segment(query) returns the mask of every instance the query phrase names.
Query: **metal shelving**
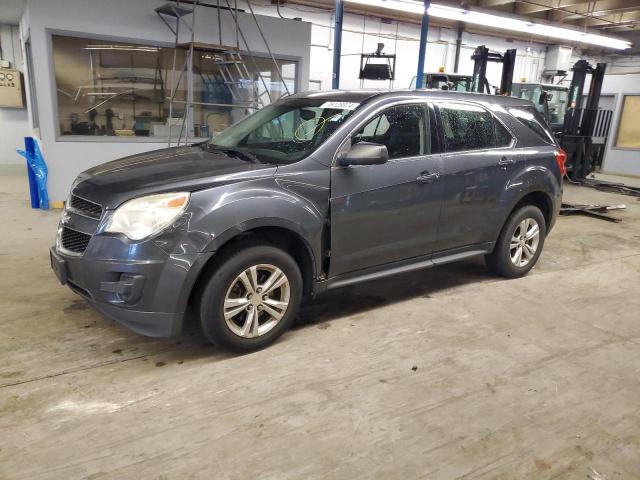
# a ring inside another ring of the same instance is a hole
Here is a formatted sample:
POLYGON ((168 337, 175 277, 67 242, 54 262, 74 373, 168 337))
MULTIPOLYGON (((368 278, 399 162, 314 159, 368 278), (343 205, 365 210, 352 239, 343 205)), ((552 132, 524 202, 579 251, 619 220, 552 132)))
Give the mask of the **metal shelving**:
MULTIPOLYGON (((258 109, 265 105, 265 95, 272 102, 270 89, 260 71, 244 32, 240 29, 237 3, 232 7, 228 0, 224 0, 225 6, 218 0, 216 9, 219 38, 219 44, 203 44, 195 41, 196 16, 199 9, 204 7, 197 0, 186 2, 175 0, 154 10, 175 36, 169 98, 169 122, 168 145, 172 144, 171 121, 177 105, 182 105, 184 110, 180 129, 176 144, 187 143, 190 137, 194 136, 193 127, 194 123, 193 112, 194 105, 216 108, 229 108, 242 109, 247 113, 258 109), (204 102, 194 101, 194 72, 211 82, 217 82, 227 88, 230 94, 231 102, 204 102), (222 44, 222 30, 221 13, 223 9, 229 12, 234 23, 236 46, 230 46, 222 44), (218 70, 214 75, 194 71, 194 52, 209 54, 218 70), (179 72, 176 69, 178 50, 186 50, 186 56, 179 72), (183 80, 186 85, 186 100, 175 99, 177 92, 183 80), (181 28, 186 29, 190 38, 189 42, 181 42, 181 28), (252 64, 255 74, 251 74, 246 62, 245 58, 252 64), (259 86, 263 87, 262 93, 259 86)), ((250 3, 249 4, 250 13, 278 74, 278 79, 282 84, 286 93, 290 93, 281 71, 250 3)))

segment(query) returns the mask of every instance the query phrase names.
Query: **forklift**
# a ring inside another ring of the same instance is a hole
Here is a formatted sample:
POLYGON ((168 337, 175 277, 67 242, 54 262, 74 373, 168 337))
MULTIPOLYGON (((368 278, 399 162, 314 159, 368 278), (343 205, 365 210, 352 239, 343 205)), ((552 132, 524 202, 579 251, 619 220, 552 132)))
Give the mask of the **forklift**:
POLYGON ((606 63, 598 63, 594 68, 585 60, 579 60, 572 66, 573 76, 569 90, 568 101, 562 131, 557 134, 560 145, 567 154, 567 160, 566 164, 569 178, 574 181, 583 181, 592 171, 601 167, 611 123, 613 111, 598 108, 606 67, 606 63), (586 101, 583 97, 585 83, 588 75, 592 76, 586 101))
MULTIPOLYGON (((516 57, 516 49, 507 50, 504 54, 489 51, 487 47, 483 45, 476 48, 471 58, 474 60, 474 72, 472 77, 456 74, 446 74, 442 68, 438 73, 425 73, 422 88, 431 88, 512 96, 530 100, 543 115, 561 147, 567 154, 566 166, 568 179, 575 183, 605 191, 610 191, 640 197, 640 188, 586 178, 588 175, 602 166, 603 159, 613 115, 613 111, 598 108, 606 67, 606 63, 598 63, 594 68, 585 60, 580 60, 572 67, 573 77, 569 88, 560 85, 539 83, 531 84, 512 81, 516 57), (489 62, 502 63, 501 85, 492 92, 486 77, 487 66, 489 62), (583 97, 585 83, 588 75, 592 75, 588 94, 585 101, 583 97)), ((624 208, 623 206, 573 205, 564 204, 560 213, 566 215, 583 214, 616 222, 620 219, 607 216, 608 210, 624 208)), ((415 84, 415 76, 411 83, 415 84)))
MULTIPOLYGON (((606 64, 598 63, 594 68, 585 60, 579 60, 572 68, 573 74, 572 81, 567 94, 565 88, 560 86, 541 87, 537 96, 528 97, 543 113, 567 156, 566 166, 569 178, 574 181, 582 181, 594 170, 601 167, 611 122, 613 111, 598 108, 606 64), (588 75, 592 75, 588 96, 583 100, 584 86, 588 75)), ((491 93, 489 84, 486 78, 486 71, 488 62, 502 63, 502 73, 500 87, 495 90, 495 94, 523 97, 523 87, 520 83, 515 89, 512 81, 517 50, 511 49, 502 54, 492 52, 485 46, 478 46, 471 57, 475 61, 471 91, 479 93, 491 93)))
POLYGON ((564 124, 564 118, 568 105, 568 88, 562 85, 543 83, 532 83, 524 82, 514 82, 512 88, 512 96, 532 101, 537 109, 544 117, 554 133, 558 133, 562 131, 564 124))
MULTIPOLYGON (((436 73, 424 73, 423 78, 423 84, 417 88, 435 89, 442 90, 447 90, 463 92, 467 92, 471 90, 472 77, 468 75, 443 73, 445 68, 441 67, 440 71, 436 73)), ((415 88, 416 76, 414 76, 410 84, 410 88, 415 88)))
POLYGON ((414 75, 409 88, 420 88, 449 90, 462 92, 493 93, 501 95, 511 95, 511 90, 513 73, 515 65, 516 53, 516 49, 511 49, 502 54, 491 52, 483 45, 476 48, 471 58, 474 60, 474 72, 472 76, 459 74, 444 73, 444 67, 441 67, 438 73, 425 73, 423 77, 423 85, 414 87, 417 78, 414 75), (492 92, 486 77, 487 62, 495 62, 502 63, 503 67, 501 85, 492 92))
POLYGON ((606 64, 600 63, 593 67, 585 60, 580 60, 572 67, 573 75, 571 85, 568 90, 564 86, 520 83, 514 84, 513 79, 517 49, 509 49, 503 53, 491 52, 484 44, 476 48, 471 58, 475 61, 472 77, 456 74, 447 74, 443 72, 425 74, 423 88, 437 88, 441 89, 512 96, 530 100, 544 116, 568 157, 566 163, 570 179, 576 181, 584 178, 593 170, 601 166, 612 117, 612 111, 598 109, 598 105, 606 64), (500 86, 492 89, 486 77, 488 62, 500 63, 502 67, 500 86), (588 74, 592 77, 588 95, 583 108, 583 91, 588 74))
POLYGON ((469 91, 477 93, 494 93, 500 95, 511 96, 512 90, 513 76, 516 58, 517 49, 509 49, 503 54, 492 52, 484 45, 476 48, 471 58, 474 60, 474 68, 471 87, 469 91), (487 66, 489 62, 502 63, 502 73, 500 86, 492 92, 486 77, 487 66))
MULTIPOLYGON (((597 63, 595 67, 591 65, 585 60, 578 60, 572 68, 573 76, 569 89, 568 100, 562 131, 556 134, 561 147, 566 153, 566 167, 568 179, 573 183, 601 190, 636 196, 640 196, 640 189, 618 183, 614 183, 588 178, 589 174, 601 168, 613 114, 611 110, 598 108, 606 67, 606 63, 597 63), (586 100, 583 96, 585 84, 588 75, 592 76, 586 100)), ((626 209, 626 205, 576 205, 563 203, 560 211, 560 215, 585 215, 613 222, 619 222, 623 219, 607 215, 612 210, 626 209)))

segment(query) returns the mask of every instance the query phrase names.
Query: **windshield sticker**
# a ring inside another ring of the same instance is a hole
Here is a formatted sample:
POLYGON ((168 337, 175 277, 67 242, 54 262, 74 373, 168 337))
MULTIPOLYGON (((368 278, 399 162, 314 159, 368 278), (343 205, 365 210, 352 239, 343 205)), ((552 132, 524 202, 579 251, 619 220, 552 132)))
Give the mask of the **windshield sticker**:
POLYGON ((320 106, 320 108, 327 109, 355 110, 359 105, 359 103, 351 102, 344 102, 335 101, 331 102, 326 102, 320 106))

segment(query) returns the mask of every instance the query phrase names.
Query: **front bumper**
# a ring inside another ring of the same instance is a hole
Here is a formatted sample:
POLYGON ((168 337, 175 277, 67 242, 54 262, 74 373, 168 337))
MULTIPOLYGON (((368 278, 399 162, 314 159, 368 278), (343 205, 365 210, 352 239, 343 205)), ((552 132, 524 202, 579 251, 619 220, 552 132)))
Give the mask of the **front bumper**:
POLYGON ((153 250, 153 254, 143 259, 139 257, 133 260, 117 260, 84 256, 66 255, 52 247, 50 251, 51 265, 54 272, 61 283, 66 285, 89 301, 102 314, 140 334, 157 337, 169 337, 180 333, 189 296, 200 270, 213 253, 175 255, 168 254, 159 248, 153 250))
POLYGON ((182 325, 184 316, 184 312, 173 313, 157 312, 149 312, 126 309, 98 302, 90 302, 96 310, 105 316, 116 322, 125 326, 135 332, 146 336, 155 337, 170 337, 179 335, 182 329, 182 325))

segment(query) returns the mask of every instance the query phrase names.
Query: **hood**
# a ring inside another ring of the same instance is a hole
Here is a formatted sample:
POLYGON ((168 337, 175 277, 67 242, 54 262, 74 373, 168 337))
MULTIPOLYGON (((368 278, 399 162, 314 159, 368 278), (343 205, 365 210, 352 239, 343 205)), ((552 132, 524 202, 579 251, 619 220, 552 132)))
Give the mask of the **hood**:
POLYGON ((277 167, 271 164, 256 163, 217 151, 210 151, 199 145, 172 147, 127 157, 96 166, 80 174, 73 193, 89 200, 99 203, 106 208, 114 208, 130 198, 156 193, 171 191, 194 191, 218 185, 274 175, 277 167))

